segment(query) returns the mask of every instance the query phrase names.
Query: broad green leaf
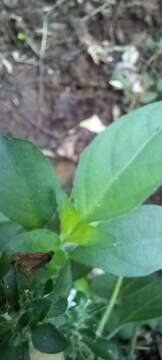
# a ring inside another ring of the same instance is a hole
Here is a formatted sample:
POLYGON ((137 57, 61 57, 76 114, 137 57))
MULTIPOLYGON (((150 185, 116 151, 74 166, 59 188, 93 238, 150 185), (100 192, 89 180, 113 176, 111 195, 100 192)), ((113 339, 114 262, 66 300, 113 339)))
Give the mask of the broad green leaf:
POLYGON ((68 345, 66 340, 64 337, 52 324, 48 323, 44 323, 44 324, 39 325, 31 330, 32 337, 32 341, 35 348, 39 350, 41 352, 51 354, 55 354, 63 351, 67 346, 68 345))
POLYGON ((101 223, 97 230, 101 232, 101 242, 99 238, 98 244, 89 246, 79 246, 73 251, 71 255, 73 259, 79 262, 96 267, 102 268, 102 269, 115 275, 120 275, 128 277, 144 276, 154 272, 162 268, 162 207, 158 206, 145 205, 127 215, 113 220, 101 223))
POLYGON ((8 222, 0 224, 0 252, 3 252, 7 247, 8 249, 8 243, 11 243, 13 238, 18 234, 19 234, 23 231, 22 230, 21 226, 11 222, 8 222))
POLYGON ((141 321, 150 319, 162 316, 162 280, 159 278, 155 279, 150 279, 150 282, 146 281, 144 285, 138 288, 136 292, 124 298, 122 303, 119 306, 116 311, 119 319, 119 325, 135 321, 141 321))
MULTIPOLYGON (((117 278, 117 277, 108 273, 103 273, 105 274, 98 275, 93 278, 90 284, 90 286, 94 293, 101 297, 108 299, 111 295, 116 284, 117 278)), ((148 276, 144 277, 130 278, 124 278, 122 284, 118 298, 125 297, 134 293, 148 284, 150 284, 150 281, 157 280, 157 276, 155 274, 148 276)))
POLYGON ((120 290, 120 295, 119 293, 120 298, 126 298, 131 295, 134 294, 140 290, 154 281, 156 282, 160 279, 159 278, 156 273, 153 274, 148 276, 133 278, 125 278, 123 281, 122 286, 120 290))
POLYGON ((54 250, 58 247, 59 243, 59 239, 57 235, 53 232, 49 230, 43 229, 39 229, 37 230, 33 230, 26 232, 24 232, 15 236, 12 241, 11 241, 6 244, 6 249, 11 253, 19 251, 38 252, 44 251, 45 252, 54 250))
POLYGON ((46 223, 56 210, 56 191, 58 184, 53 166, 50 163, 37 148, 32 143, 23 140, 4 137, 5 138, 0 138, 0 209, 7 217, 29 229, 37 228, 42 226, 46 223))
MULTIPOLYGON (((24 232, 16 236, 9 241, 6 245, 5 250, 9 253, 11 254, 17 252, 40 252, 57 251, 59 244, 59 240, 56 234, 55 233, 45 229, 40 229, 36 230, 32 230, 28 232, 24 232)), ((46 265, 51 270, 55 269, 55 254, 54 254, 50 262, 46 265)))
POLYGON ((113 218, 126 213, 140 204, 162 183, 162 102, 158 102, 144 107, 129 113, 113 123, 103 132, 98 135, 82 154, 79 164, 74 184, 73 195, 76 206, 80 212, 84 220, 91 222, 113 218))

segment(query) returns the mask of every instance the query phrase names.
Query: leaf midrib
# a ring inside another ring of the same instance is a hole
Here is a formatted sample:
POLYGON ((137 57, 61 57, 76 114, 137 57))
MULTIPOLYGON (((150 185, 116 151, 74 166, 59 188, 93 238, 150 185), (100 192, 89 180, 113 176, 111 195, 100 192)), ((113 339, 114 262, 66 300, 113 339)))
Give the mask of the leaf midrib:
POLYGON ((91 213, 92 215, 94 213, 96 208, 97 208, 98 203, 102 203, 103 202, 103 198, 105 198, 105 194, 110 191, 111 187, 113 186, 115 182, 117 182, 119 177, 123 174, 126 169, 127 171, 127 169, 132 163, 141 153, 144 148, 145 150, 145 146, 146 148, 148 144, 152 142, 152 140, 162 132, 162 129, 160 129, 157 133, 157 131, 149 138, 131 158, 125 166, 120 170, 118 174, 116 174, 114 178, 109 184, 109 185, 104 192, 101 197, 100 200, 98 199, 94 206, 83 216, 85 220, 91 217, 91 213), (116 177, 117 179, 115 179, 116 177))

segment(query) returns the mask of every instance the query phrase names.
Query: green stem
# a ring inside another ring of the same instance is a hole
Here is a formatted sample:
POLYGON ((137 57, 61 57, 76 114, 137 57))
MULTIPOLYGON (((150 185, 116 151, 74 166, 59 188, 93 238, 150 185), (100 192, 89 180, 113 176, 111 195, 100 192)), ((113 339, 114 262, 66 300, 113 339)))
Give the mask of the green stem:
POLYGON ((96 332, 96 336, 99 337, 102 335, 104 328, 108 320, 116 302, 122 284, 123 278, 124 277, 120 276, 117 281, 108 305, 100 321, 96 332))

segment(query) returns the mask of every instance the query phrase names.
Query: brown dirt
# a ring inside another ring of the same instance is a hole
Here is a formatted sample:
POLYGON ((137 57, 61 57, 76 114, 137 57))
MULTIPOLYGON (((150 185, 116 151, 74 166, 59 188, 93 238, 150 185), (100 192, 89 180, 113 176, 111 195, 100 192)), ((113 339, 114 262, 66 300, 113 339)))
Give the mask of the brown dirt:
MULTIPOLYGON (((68 160, 73 161, 92 138, 87 131, 80 131, 79 126, 81 121, 95 114, 99 116, 102 122, 106 125, 113 121, 117 110, 119 115, 128 110, 125 104, 125 95, 123 91, 115 90, 109 83, 116 65, 121 59, 122 52, 116 48, 132 44, 137 46, 140 53, 139 72, 142 71, 142 64, 152 56, 152 52, 147 52, 140 39, 147 38, 151 35, 154 40, 158 40, 162 34, 162 6, 160 0, 134 1, 111 0, 109 6, 93 16, 94 11, 105 2, 96 0, 68 1, 59 0, 55 1, 45 0, 2 0, 0 6, 0 131, 0 135, 8 135, 30 139, 43 149, 51 150, 58 164, 60 158, 57 152, 69 136, 71 130, 76 133, 74 150, 75 154, 70 160, 68 155, 68 160), (90 52, 90 45, 103 47, 103 41, 108 41, 111 50, 108 54, 111 60, 105 61, 104 55, 97 57, 90 52), (46 47, 42 56, 40 51, 43 40, 45 13, 47 16, 47 36, 46 47), (18 35, 22 33, 26 35, 27 40, 18 40, 18 35)), ((71 163, 69 163, 69 173, 67 165, 67 183, 71 173, 71 163)), ((61 173, 64 172, 66 153, 64 155, 61 173)), ((137 100, 133 101, 133 107, 139 105, 137 100)))

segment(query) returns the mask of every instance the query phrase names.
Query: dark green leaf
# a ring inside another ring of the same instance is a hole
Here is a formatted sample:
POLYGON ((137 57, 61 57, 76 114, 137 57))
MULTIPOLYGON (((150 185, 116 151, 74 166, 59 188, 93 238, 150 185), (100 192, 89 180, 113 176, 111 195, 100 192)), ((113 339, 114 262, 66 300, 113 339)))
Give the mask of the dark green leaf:
POLYGON ((9 257, 7 256, 5 252, 3 252, 0 256, 0 279, 2 279, 5 274, 9 271, 10 266, 11 266, 9 257))
POLYGON ((66 310, 68 305, 67 301, 68 300, 62 297, 59 297, 57 300, 57 296, 56 294, 56 298, 55 300, 54 298, 52 302, 52 298, 51 296, 50 299, 52 303, 49 311, 47 316, 49 320, 54 319, 54 318, 59 316, 65 313, 66 310))
POLYGON ((8 318, 7 317, 5 313, 2 315, 0 315, 0 344, 8 341, 12 335, 12 328, 13 322, 12 324, 12 319, 8 318))
POLYGON ((11 345, 7 343, 0 345, 0 354, 3 355, 3 359, 6 360, 30 360, 29 353, 29 348, 28 343, 24 343, 16 347, 11 345))
POLYGON ((112 350, 112 347, 109 341, 103 338, 95 339, 95 334, 93 338, 87 337, 85 339, 86 344, 87 344, 94 353, 98 356, 99 356, 103 359, 108 360, 112 360, 115 358, 111 355, 116 352, 114 348, 112 350))
POLYGON ((32 324, 36 323, 43 320, 47 314, 49 310, 51 305, 51 301, 50 300, 46 298, 41 298, 43 299, 34 300, 33 302, 29 303, 29 310, 31 314, 31 320, 32 324))
POLYGON ((70 262, 67 262, 63 268, 61 269, 54 288, 54 292, 58 297, 62 297, 66 298, 69 294, 70 290, 72 286, 72 280, 71 267, 70 262))
POLYGON ((20 331, 26 327, 28 326, 31 321, 31 314, 27 311, 26 311, 20 316, 15 329, 15 332, 20 331))
POLYGON ((109 126, 105 131, 98 135, 83 153, 81 157, 74 184, 73 196, 76 206, 80 212, 83 219, 89 222, 106 220, 126 213, 140 204, 162 183, 162 123, 161 119, 162 107, 162 102, 156 102, 129 113, 109 126))
POLYGON ((13 268, 11 268, 9 272, 5 275, 4 279, 5 295, 7 300, 7 304, 11 307, 13 308, 18 306, 19 296, 18 288, 17 277, 16 270, 13 268))
POLYGON ((51 354, 55 354, 63 351, 68 345, 66 340, 63 336, 52 324, 48 323, 44 324, 42 324, 32 329, 31 334, 32 332, 32 341, 35 348, 41 352, 51 354))
POLYGON ((8 248, 11 242, 12 242, 12 238, 13 238, 18 234, 22 232, 22 227, 14 223, 10 222, 5 222, 7 223, 0 224, 0 251, 3 251, 8 248))
POLYGON ((85 276, 86 275, 90 272, 91 268, 90 266, 87 266, 83 264, 78 263, 74 261, 71 262, 71 267, 73 280, 76 280, 80 278, 85 276))
POLYGON ((162 280, 159 278, 151 278, 149 283, 149 277, 143 286, 139 283, 139 288, 136 287, 137 290, 128 296, 124 298, 122 303, 119 306, 116 311, 118 316, 119 321, 119 325, 135 321, 141 321, 150 319, 162 316, 162 280))
MULTIPOLYGON (((93 278, 90 284, 91 288, 94 292, 96 294, 107 299, 110 297, 115 286, 117 279, 117 277, 107 273, 99 275, 98 275, 93 278)), ((149 285, 151 280, 157 280, 157 276, 155 274, 146 277, 130 278, 124 278, 122 284, 118 298, 125 297, 134 293, 140 289, 148 283, 149 285)))
POLYGON ((45 282, 44 287, 43 295, 47 295, 51 293, 53 291, 54 285, 53 281, 51 278, 49 279, 45 282))
POLYGON ((154 272, 162 268, 162 207, 158 206, 145 205, 140 207, 135 211, 126 216, 103 223, 95 229, 101 232, 101 237, 99 233, 98 244, 89 246, 80 246, 74 250, 72 256, 74 260, 89 265, 101 268, 116 275, 121 275, 129 277, 144 276, 154 272))
POLYGON ((43 226, 49 219, 55 211, 56 207, 56 189, 58 185, 54 170, 48 159, 44 157, 42 153, 30 142, 18 139, 13 139, 5 137, 0 139, 0 209, 7 217, 29 229, 37 228, 43 226))

